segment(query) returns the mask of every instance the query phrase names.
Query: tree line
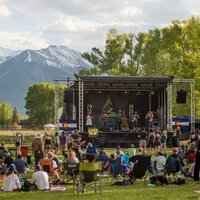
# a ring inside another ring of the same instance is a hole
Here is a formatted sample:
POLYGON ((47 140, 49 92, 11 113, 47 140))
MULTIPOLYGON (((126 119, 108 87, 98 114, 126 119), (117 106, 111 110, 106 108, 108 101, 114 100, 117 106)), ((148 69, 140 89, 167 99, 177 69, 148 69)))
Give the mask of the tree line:
MULTIPOLYGON (((80 71, 79 75, 99 75, 105 73, 109 75, 132 76, 172 76, 177 79, 195 79, 196 111, 196 116, 200 116, 200 77, 200 47, 200 17, 192 17, 187 20, 173 20, 169 26, 162 28, 155 28, 146 32, 136 34, 132 33, 118 33, 118 29, 114 28, 110 29, 106 37, 104 51, 94 46, 91 50, 91 52, 83 52, 82 57, 92 64, 92 68, 88 70, 84 70, 80 71)), ((54 117, 54 96, 55 88, 54 84, 46 83, 38 83, 29 87, 26 99, 26 103, 25 107, 29 122, 35 126, 41 127, 46 123, 53 123, 54 117)), ((189 91, 190 89, 190 84, 181 84, 173 85, 173 110, 180 115, 190 115, 190 93, 188 92, 186 105, 176 104, 175 100, 176 92, 179 88, 189 91)), ((63 107, 63 96, 65 85, 59 85, 59 107, 63 107)), ((0 124, 4 123, 6 120, 0 119, 0 124)), ((3 116, 3 111, 0 111, 0 118, 3 116)), ((12 121, 9 117, 8 121, 12 121)), ((2 104, 0 108, 2 110, 2 104)), ((10 117, 13 114, 9 114, 10 117)))

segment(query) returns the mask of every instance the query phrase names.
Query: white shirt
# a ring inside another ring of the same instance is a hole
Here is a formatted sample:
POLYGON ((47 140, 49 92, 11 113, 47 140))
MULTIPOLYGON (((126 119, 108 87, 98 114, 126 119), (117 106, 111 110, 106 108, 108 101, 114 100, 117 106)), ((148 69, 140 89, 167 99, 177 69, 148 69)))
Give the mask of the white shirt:
POLYGON ((166 162, 166 158, 163 156, 159 156, 155 158, 156 164, 156 168, 158 172, 162 172, 160 171, 164 170, 166 162))
POLYGON ((38 190, 48 190, 50 187, 49 183, 49 179, 48 174, 44 171, 38 171, 32 174, 34 175, 32 176, 33 180, 37 186, 38 190))
POLYGON ((20 181, 18 176, 15 174, 11 174, 7 176, 4 176, 3 185, 3 191, 9 191, 11 192, 15 189, 20 189, 21 187, 20 181))

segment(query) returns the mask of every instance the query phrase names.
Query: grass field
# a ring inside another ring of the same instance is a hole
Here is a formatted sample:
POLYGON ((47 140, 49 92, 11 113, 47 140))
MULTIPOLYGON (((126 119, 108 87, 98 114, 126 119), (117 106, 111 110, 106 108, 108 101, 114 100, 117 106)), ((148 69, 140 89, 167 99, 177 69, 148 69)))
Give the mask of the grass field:
POLYGON ((67 190, 63 192, 45 192, 47 191, 39 192, 30 192, 10 193, 0 192, 0 199, 2 200, 6 199, 23 200, 41 200, 39 199, 46 200, 54 200, 58 199, 61 200, 68 199, 72 200, 79 199, 104 200, 108 200, 112 199, 117 200, 130 200, 134 199, 139 200, 155 200, 159 199, 168 200, 186 200, 186 199, 190 200, 194 199, 195 200, 200 199, 200 194, 193 192, 200 189, 200 185, 193 182, 190 182, 185 185, 178 186, 176 185, 150 187, 140 183, 136 185, 122 186, 110 186, 106 181, 103 185, 103 189, 102 194, 94 194, 94 191, 87 191, 86 193, 78 195, 73 195, 72 192, 71 186, 67 186, 67 190))
MULTIPOLYGON (((200 186, 199 182, 194 182, 190 180, 184 185, 179 186, 175 185, 164 186, 148 187, 147 184, 143 184, 143 182, 138 181, 138 183, 133 185, 123 186, 111 186, 107 178, 102 180, 102 194, 95 194, 94 191, 90 190, 83 194, 77 195, 73 195, 72 189, 72 185, 66 185, 66 191, 61 191, 57 192, 53 191, 33 192, 24 192, 14 193, 0 192, 0 200, 8 199, 21 200, 61 200, 67 199, 74 200, 79 199, 88 200, 108 200, 112 199, 117 200, 130 200, 134 199, 139 200, 155 200, 159 199, 168 200, 184 200, 186 199, 191 200, 195 200, 200 199, 200 194, 193 192, 197 190, 200 190, 200 186)), ((9 138, 14 134, 11 132, 2 134, 0 133, 0 141, 10 141, 5 144, 9 147, 14 145, 12 140, 9 138)), ((30 142, 34 136, 35 132, 31 132, 30 134, 26 135, 26 144, 30 146, 30 142)), ((30 179, 33 170, 25 175, 30 179)), ((114 149, 107 149, 106 148, 107 152, 112 152, 114 149)), ((64 175, 62 178, 65 179, 64 175)))

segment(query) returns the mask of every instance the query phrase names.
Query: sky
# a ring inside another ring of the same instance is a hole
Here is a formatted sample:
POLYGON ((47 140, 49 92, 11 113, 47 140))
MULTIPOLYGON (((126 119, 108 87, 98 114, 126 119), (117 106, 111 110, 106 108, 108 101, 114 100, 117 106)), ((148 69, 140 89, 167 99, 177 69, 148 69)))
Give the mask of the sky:
POLYGON ((170 25, 172 21, 177 19, 181 20, 188 19, 192 16, 200 16, 200 0, 97 0, 13 0, 0 0, 0 47, 16 50, 31 49, 39 49, 48 47, 50 45, 63 45, 82 52, 90 51, 94 47, 102 49, 105 45, 106 35, 111 28, 116 28, 119 33, 134 33, 145 32, 149 30, 149 29, 165 27, 170 25))

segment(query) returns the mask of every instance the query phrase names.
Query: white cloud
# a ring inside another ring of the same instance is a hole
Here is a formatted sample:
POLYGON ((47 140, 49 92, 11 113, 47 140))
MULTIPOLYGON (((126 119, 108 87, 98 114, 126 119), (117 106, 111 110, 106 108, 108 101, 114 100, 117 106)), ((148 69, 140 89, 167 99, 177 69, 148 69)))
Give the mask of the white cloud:
POLYGON ((11 10, 5 5, 0 5, 0 16, 11 16, 12 14, 11 10))
POLYGON ((60 19, 56 21, 56 22, 52 24, 47 26, 47 31, 54 32, 64 33, 68 31, 73 32, 80 32, 91 31, 95 31, 96 29, 97 24, 95 22, 86 20, 82 20, 76 17, 68 17, 65 19, 60 19))
POLYGON ((121 15, 127 17, 132 17, 137 16, 142 14, 142 11, 140 9, 130 6, 130 8, 128 4, 126 7, 122 8, 122 10, 120 12, 121 15))
POLYGON ((4 31, 0 31, 0 42, 1 46, 6 48, 10 48, 10 47, 15 50, 25 49, 29 48, 30 49, 37 49, 42 48, 48 46, 46 40, 39 36, 34 35, 30 32, 16 32, 4 31))
POLYGON ((51 24, 47 25, 45 29, 46 32, 61 34, 67 34, 68 32, 79 33, 83 34, 83 32, 92 32, 94 33, 98 31, 102 31, 102 28, 120 27, 132 27, 140 25, 139 21, 137 24, 131 21, 128 21, 128 20, 124 22, 122 21, 117 21, 101 22, 90 20, 92 21, 87 20, 83 20, 77 17, 71 17, 69 16, 65 19, 60 19, 51 24))
POLYGON ((62 45, 69 45, 76 48, 78 50, 89 49, 95 46, 103 46, 106 35, 111 28, 115 27, 120 33, 127 32, 137 33, 142 32, 158 27, 168 26, 172 20, 179 19, 188 19, 193 14, 200 14, 200 0, 115 0, 46 0, 0 0, 0 16, 11 16, 9 17, 0 17, 1 30, 0 35, 0 45, 8 47, 12 49, 31 48, 40 48, 47 45, 47 40, 49 44, 62 45), (9 38, 5 36, 9 34, 9 38), (1 35, 3 32, 3 38, 1 35))

